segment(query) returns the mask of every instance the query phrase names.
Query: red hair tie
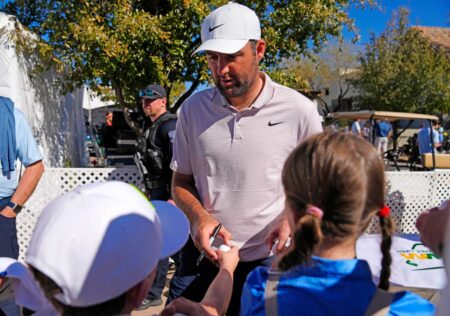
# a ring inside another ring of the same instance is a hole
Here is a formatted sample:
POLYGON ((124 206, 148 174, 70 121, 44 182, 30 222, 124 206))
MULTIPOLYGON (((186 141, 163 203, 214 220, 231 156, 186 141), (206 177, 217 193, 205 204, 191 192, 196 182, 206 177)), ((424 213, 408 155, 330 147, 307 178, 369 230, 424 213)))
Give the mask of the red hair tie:
POLYGON ((386 206, 384 206, 379 210, 378 215, 380 217, 386 218, 390 216, 391 211, 389 207, 385 205, 386 206))

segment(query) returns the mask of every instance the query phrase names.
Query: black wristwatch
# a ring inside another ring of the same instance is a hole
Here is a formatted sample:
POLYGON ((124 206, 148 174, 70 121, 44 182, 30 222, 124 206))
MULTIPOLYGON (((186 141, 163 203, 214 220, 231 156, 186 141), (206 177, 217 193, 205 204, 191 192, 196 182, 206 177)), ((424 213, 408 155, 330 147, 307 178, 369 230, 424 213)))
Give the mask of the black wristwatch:
POLYGON ((10 201, 10 202, 7 203, 6 206, 10 207, 16 215, 19 214, 23 207, 23 206, 16 203, 10 201))

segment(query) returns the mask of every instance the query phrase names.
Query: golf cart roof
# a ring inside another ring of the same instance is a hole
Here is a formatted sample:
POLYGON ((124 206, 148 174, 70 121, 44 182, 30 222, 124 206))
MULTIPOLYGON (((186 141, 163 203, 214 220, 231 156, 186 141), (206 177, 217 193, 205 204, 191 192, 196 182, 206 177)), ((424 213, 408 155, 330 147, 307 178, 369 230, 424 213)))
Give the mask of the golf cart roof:
POLYGON ((333 112, 328 114, 328 118, 345 119, 361 119, 365 120, 370 119, 385 119, 389 121, 406 120, 417 120, 421 119, 426 120, 434 120, 438 121, 439 119, 437 116, 424 114, 412 113, 400 112, 378 111, 374 111, 362 110, 364 111, 342 112, 333 112))

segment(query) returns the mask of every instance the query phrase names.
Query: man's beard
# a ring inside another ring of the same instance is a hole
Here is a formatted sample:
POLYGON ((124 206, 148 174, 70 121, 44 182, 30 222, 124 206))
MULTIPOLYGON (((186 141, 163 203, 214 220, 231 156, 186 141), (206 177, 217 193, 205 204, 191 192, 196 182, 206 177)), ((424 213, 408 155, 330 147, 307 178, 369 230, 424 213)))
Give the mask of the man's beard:
POLYGON ((256 81, 257 76, 259 71, 257 63, 255 63, 251 73, 240 80, 234 77, 229 77, 234 80, 234 85, 231 87, 225 88, 221 85, 220 78, 214 78, 215 84, 219 91, 224 97, 228 98, 232 98, 239 97, 246 94, 256 81))

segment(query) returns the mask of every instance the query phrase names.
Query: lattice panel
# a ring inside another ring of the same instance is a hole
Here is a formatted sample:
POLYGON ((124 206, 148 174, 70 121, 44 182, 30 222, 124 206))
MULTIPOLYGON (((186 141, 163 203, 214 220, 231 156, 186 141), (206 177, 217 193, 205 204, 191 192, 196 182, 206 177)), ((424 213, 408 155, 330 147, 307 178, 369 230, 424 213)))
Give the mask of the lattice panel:
MULTIPOLYGON (((406 234, 416 234, 418 232, 415 226, 415 222, 420 212, 435 206, 439 206, 442 201, 450 198, 450 173, 446 171, 438 171, 434 172, 387 172, 387 195, 386 204, 392 209, 392 216, 396 225, 396 232, 406 234)), ((375 218, 369 228, 367 233, 380 233, 378 219, 375 218)))
MULTIPOLYGON (((17 222, 18 237, 20 248, 19 260, 24 260, 26 249, 38 216, 47 203, 56 197, 65 193, 80 185, 99 181, 116 180, 134 184, 142 188, 142 181, 135 166, 120 168, 47 168, 36 190, 25 206, 23 211, 18 215, 17 222)), ((417 233, 415 226, 415 221, 419 213, 424 210, 438 205, 444 200, 450 198, 450 172, 439 171, 435 172, 387 172, 387 199, 386 204, 392 208, 392 215, 396 224, 396 232, 410 234, 417 233)), ((379 233, 379 225, 375 218, 368 229, 368 233, 379 233)))
POLYGON ((121 168, 47 168, 44 173, 35 191, 17 218, 17 232, 20 249, 19 260, 24 260, 26 250, 32 233, 38 216, 45 206, 53 199, 71 190, 80 185, 95 182, 99 182, 111 180, 116 180, 130 183, 142 188, 142 180, 137 170, 133 165, 121 168))

